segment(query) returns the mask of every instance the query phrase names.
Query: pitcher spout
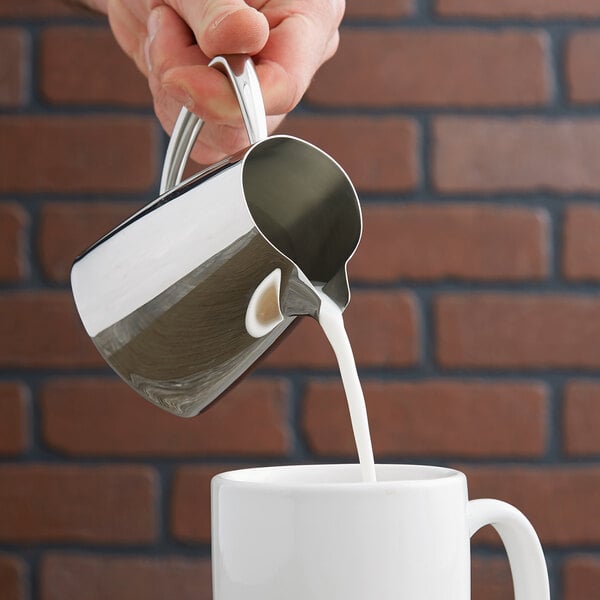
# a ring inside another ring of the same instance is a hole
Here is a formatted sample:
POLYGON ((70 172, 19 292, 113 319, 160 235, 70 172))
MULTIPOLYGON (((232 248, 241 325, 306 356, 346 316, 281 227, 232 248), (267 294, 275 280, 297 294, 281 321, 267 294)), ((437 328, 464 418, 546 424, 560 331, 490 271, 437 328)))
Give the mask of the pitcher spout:
POLYGON ((259 338, 268 334, 287 318, 301 316, 310 316, 318 320, 324 294, 328 297, 343 311, 348 304, 350 297, 349 286, 345 264, 332 279, 326 283, 318 282, 312 282, 298 269, 294 267, 284 287, 282 284, 282 272, 280 268, 275 269, 260 282, 251 296, 246 311, 245 323, 247 331, 252 337, 259 338))

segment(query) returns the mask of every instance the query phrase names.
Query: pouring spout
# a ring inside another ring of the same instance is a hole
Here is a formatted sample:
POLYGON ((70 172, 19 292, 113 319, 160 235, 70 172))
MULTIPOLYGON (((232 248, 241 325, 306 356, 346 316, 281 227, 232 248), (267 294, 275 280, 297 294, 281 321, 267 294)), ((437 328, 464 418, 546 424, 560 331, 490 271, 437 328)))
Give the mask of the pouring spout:
POLYGON ((281 299, 281 308, 282 312, 286 317, 306 315, 318 318, 321 300, 315 288, 320 283, 311 282, 301 270, 295 267, 293 270, 283 291, 281 299))
POLYGON ((328 282, 312 281, 299 269, 294 269, 282 296, 281 309, 285 316, 309 315, 318 320, 323 294, 327 296, 343 311, 348 304, 350 299, 349 284, 345 264, 328 282))
POLYGON ((308 315, 318 319, 321 300, 316 288, 299 269, 295 268, 285 278, 280 268, 276 268, 265 277, 258 285, 252 294, 246 310, 245 319, 245 327, 249 335, 255 338, 260 338, 266 336, 287 318, 291 318, 302 315, 308 315))

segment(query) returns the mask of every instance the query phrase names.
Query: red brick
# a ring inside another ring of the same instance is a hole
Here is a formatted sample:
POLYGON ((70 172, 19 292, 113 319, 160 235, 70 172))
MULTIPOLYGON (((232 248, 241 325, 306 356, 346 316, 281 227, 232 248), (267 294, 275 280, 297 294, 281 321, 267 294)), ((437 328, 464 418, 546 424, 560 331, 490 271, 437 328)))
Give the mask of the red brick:
POLYGON ((435 304, 436 353, 439 364, 443 367, 540 368, 599 368, 600 362, 600 300, 595 296, 553 294, 549 295, 506 293, 458 294, 439 295, 435 304))
POLYGON ((439 191, 452 193, 528 191, 545 190, 555 192, 591 192, 600 190, 600 171, 596 168, 600 158, 600 146, 597 142, 600 135, 600 120, 587 118, 550 120, 530 117, 439 117, 434 120, 433 129, 434 154, 432 163, 434 184, 439 191))
POLYGON ((110 203, 106 202, 93 203, 77 202, 46 203, 41 210, 39 230, 38 257, 45 275, 53 281, 65 282, 69 280, 70 271, 74 258, 105 234, 136 212, 140 207, 139 203, 131 202, 110 203))
POLYGON ((566 49, 566 75, 570 100, 579 103, 600 103, 600 85, 599 81, 600 71, 594 57, 600 53, 600 31, 595 30, 575 33, 568 41, 566 49))
POLYGON ((514 597, 513 592, 512 579, 509 564, 507 558, 490 558, 474 557, 472 560, 472 571, 471 575, 472 585, 471 600, 506 600, 514 597))
MULTIPOLYGON (((355 357, 359 366, 407 366, 416 364, 420 353, 418 333, 418 310, 415 297, 409 292, 373 292, 357 291, 352 294, 351 302, 344 314, 348 334, 354 350, 355 357)), ((291 368, 296 367, 335 368, 337 364, 335 357, 324 334, 314 319, 303 316, 301 323, 273 350, 261 365, 291 368)))
POLYGON ((363 0, 347 0, 345 15, 349 19, 358 18, 390 19, 403 17, 412 15, 415 11, 415 7, 414 0, 378 0, 367 2, 363 0))
POLYGON ((27 116, 0 116, 0 154, 3 158, 3 168, 0 174, 0 192, 120 192, 148 191, 155 181, 156 170, 155 159, 158 140, 156 123, 151 117, 95 115, 85 116, 27 116))
POLYGON ((309 141, 330 154, 346 171, 357 188, 361 190, 374 192, 407 191, 415 188, 420 178, 418 159, 419 134, 415 122, 409 119, 396 117, 338 116, 334 117, 291 117, 284 122, 281 131, 309 141))
POLYGON ((596 556, 582 554, 567 558, 564 563, 563 572, 564 600, 580 600, 597 598, 600 587, 600 559, 596 556))
POLYGON ((102 366, 105 364, 85 332, 77 314, 71 293, 60 291, 24 292, 6 292, 0 296, 0 338, 4 343, 0 344, 0 367, 6 368, 17 367, 52 367, 56 368, 102 366))
POLYGON ((84 8, 75 0, 3 0, 0 4, 0 17, 19 18, 42 18, 56 16, 75 16, 79 19, 87 16, 97 18, 104 18, 84 8))
POLYGON ((15 382, 0 382, 0 455, 9 455, 22 453, 27 447, 29 443, 29 430, 28 423, 29 401, 28 392, 22 384, 15 382))
POLYGON ((210 542, 211 534, 211 509, 210 484, 213 477, 219 473, 227 471, 232 468, 221 465, 208 465, 204 466, 187 466, 177 469, 173 481, 173 486, 171 500, 171 530, 174 537, 179 540, 190 543, 205 543, 210 542))
MULTIPOLYGON (((546 390, 543 385, 534 383, 460 382, 445 380, 404 383, 364 380, 363 384, 374 451, 377 457, 414 455, 419 456, 454 456, 477 457, 541 456, 545 449, 547 406, 546 390)), ((303 427, 309 446, 316 454, 328 456, 353 456, 356 452, 345 395, 340 381, 314 381, 309 383, 303 403, 303 427)))
POLYGON ((139 466, 60 466, 44 464, 0 465, 0 541, 18 543, 45 542, 77 542, 89 544, 122 543, 139 544, 153 542, 156 536, 156 480, 152 469, 139 466))
MULTIPOLYGON (((580 545, 597 545, 600 540, 600 522, 597 518, 597 512, 600 499, 600 468, 596 466, 564 466, 538 467, 504 465, 495 467, 459 467, 468 476, 469 498, 488 497, 506 501, 514 505, 526 515, 536 530, 543 544, 557 546, 580 545)), ((491 536, 490 527, 478 537, 487 540, 498 540, 497 535, 491 536)))
POLYGON ((23 209, 16 203, 8 203, 2 202, 0 206, 0 281, 10 282, 20 280, 29 273, 29 266, 25 251, 25 233, 29 223, 27 215, 23 209))
POLYGON ((402 279, 431 280, 442 278, 488 280, 521 280, 540 279, 548 274, 549 250, 549 220, 546 210, 506 206, 463 204, 445 204, 425 205, 417 203, 366 205, 363 210, 364 222, 363 238, 356 254, 350 263, 350 279, 377 282, 402 279))
POLYGON ((580 380, 581 381, 571 381, 565 386, 563 412, 563 432, 565 449, 568 455, 574 456, 579 455, 589 455, 600 454, 600 439, 598 433, 600 429, 600 382, 580 380))
POLYGON ((28 597, 26 594, 27 587, 25 579, 26 568, 22 561, 17 558, 4 554, 0 556, 0 590, 3 600, 24 600, 28 597))
POLYGON ((407 106, 446 106, 469 107, 504 106, 540 106, 550 99, 550 80, 546 54, 548 41, 544 33, 536 31, 505 30, 492 32, 473 29, 449 30, 418 30, 410 31, 370 29, 357 29, 342 31, 340 51, 319 70, 306 98, 312 103, 330 106, 371 106, 384 107, 407 106))
POLYGON ((42 557, 40 574, 41 600, 141 600, 164 600, 168 598, 180 600, 208 600, 212 599, 211 586, 211 569, 209 560, 176 556, 162 557, 78 555, 52 552, 42 557))
POLYGON ((563 233, 563 253, 562 269, 565 276, 571 280, 595 280, 600 279, 600 265, 598 259, 600 251, 600 237, 598 233, 600 226, 600 208, 594 205, 578 204, 572 204, 566 208, 563 233))
POLYGON ((16 107, 22 105, 26 100, 25 86, 28 76, 28 39, 25 31, 17 28, 2 28, 0 32, 0 107, 16 107))
POLYGON ((600 6, 596 0, 495 0, 491 1, 473 0, 437 0, 435 5, 437 14, 444 16, 453 16, 495 18, 557 18, 580 17, 600 17, 600 6))
POLYGON ((72 27, 51 27, 44 31, 41 38, 41 90, 46 99, 53 103, 82 104, 115 104, 131 106, 152 106, 152 98, 145 78, 120 48, 108 28, 72 27))
POLYGON ((173 416, 148 403, 120 380, 87 379, 55 379, 48 382, 42 391, 43 431, 44 440, 52 449, 71 455, 94 455, 113 456, 126 455, 197 456, 242 454, 258 456, 279 456, 287 454, 290 444, 287 426, 286 386, 282 380, 266 379, 248 379, 234 388, 214 406, 195 419, 184 419, 173 416))

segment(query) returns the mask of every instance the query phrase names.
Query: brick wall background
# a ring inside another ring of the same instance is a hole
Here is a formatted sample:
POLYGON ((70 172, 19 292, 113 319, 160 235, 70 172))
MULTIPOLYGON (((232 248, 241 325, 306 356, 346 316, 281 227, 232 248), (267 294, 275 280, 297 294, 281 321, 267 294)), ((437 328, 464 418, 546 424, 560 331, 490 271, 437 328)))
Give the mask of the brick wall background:
MULTIPOLYGON (((382 461, 417 462, 460 466, 469 476, 471 497, 492 496, 514 503, 530 517, 545 546, 555 600, 590 600, 600 597, 600 54, 600 1, 586 0, 349 0, 340 52, 319 74, 304 101, 283 129, 321 145, 344 165, 362 194, 365 236, 350 269, 354 296, 346 316, 365 387, 376 457, 382 461)), ((114 43, 104 21, 53 0, 2 0, 0 7, 0 593, 1 600, 200 600, 210 598, 209 533, 209 477, 235 465, 354 460, 350 426, 333 356, 314 324, 307 319, 257 370, 206 415, 187 421, 165 414, 136 397, 107 370, 81 328, 67 285, 72 257, 155 195, 165 139, 154 121, 146 85, 114 43)), ((483 531, 474 542, 474 600, 498 600, 512 597, 507 564, 495 533, 483 531)))

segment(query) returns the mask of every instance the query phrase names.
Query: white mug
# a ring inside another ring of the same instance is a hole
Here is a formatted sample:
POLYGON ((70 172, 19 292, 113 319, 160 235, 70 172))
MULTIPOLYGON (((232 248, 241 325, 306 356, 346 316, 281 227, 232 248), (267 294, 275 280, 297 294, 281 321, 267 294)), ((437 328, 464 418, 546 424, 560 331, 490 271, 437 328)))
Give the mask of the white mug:
POLYGON ((212 552, 214 600, 470 600, 470 537, 484 525, 493 524, 503 540, 510 561, 516 600, 548 600, 550 596, 546 564, 539 540, 530 522, 515 508, 501 501, 486 499, 468 501, 466 477, 458 471, 440 467, 408 465, 377 465, 377 483, 361 482, 359 465, 304 465, 237 470, 217 475, 212 482, 212 552))

